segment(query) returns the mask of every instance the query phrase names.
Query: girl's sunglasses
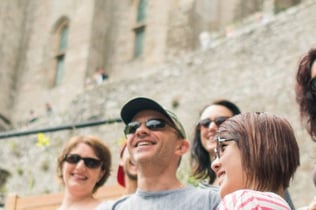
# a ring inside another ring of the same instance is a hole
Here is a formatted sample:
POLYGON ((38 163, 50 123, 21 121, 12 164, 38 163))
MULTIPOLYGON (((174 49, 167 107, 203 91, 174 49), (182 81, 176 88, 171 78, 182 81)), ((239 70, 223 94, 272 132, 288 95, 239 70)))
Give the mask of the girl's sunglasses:
POLYGON ((225 120, 229 118, 230 117, 223 116, 219 116, 221 117, 217 117, 213 120, 212 120, 208 118, 204 119, 199 122, 199 125, 204 127, 205 128, 209 128, 210 125, 213 121, 216 125, 216 126, 220 126, 225 120))
POLYGON ((68 163, 72 164, 76 164, 81 160, 83 160, 86 167, 92 169, 94 169, 100 167, 101 163, 101 161, 97 159, 93 158, 84 158, 77 154, 67 154, 69 155, 65 155, 64 160, 65 161, 68 163))
MULTIPOLYGON (((144 123, 147 128, 151 130, 154 130, 163 128, 167 125, 172 126, 168 124, 165 120, 159 119, 150 119, 145 122, 144 123)), ((134 121, 127 124, 124 130, 124 134, 127 135, 134 134, 139 127, 140 127, 142 123, 137 121, 134 121)))
POLYGON ((239 139, 233 138, 227 138, 229 139, 223 138, 218 136, 217 139, 217 145, 215 149, 214 148, 216 159, 219 159, 224 151, 224 147, 228 145, 225 145, 225 142, 232 141, 236 141, 239 139))

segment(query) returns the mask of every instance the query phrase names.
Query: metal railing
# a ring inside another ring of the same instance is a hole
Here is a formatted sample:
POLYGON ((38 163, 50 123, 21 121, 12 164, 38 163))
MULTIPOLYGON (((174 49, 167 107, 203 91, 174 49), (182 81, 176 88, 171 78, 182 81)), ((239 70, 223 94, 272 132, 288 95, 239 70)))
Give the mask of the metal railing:
POLYGON ((122 120, 118 118, 114 119, 105 120, 86 122, 82 123, 65 125, 47 128, 42 128, 38 129, 21 131, 9 132, 4 132, 0 133, 0 139, 10 138, 13 137, 29 135, 33 134, 42 133, 53 132, 63 130, 69 130, 87 127, 103 125, 104 124, 110 124, 115 123, 122 122, 122 120))

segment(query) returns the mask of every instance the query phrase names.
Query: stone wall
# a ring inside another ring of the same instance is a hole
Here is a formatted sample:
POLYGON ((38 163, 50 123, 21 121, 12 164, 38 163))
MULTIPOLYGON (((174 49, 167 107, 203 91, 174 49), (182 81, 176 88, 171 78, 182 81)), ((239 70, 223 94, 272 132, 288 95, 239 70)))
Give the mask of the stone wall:
MULTIPOLYGON (((0 114, 9 119, 15 128, 30 117, 30 111, 34 110, 36 115, 45 115, 45 103, 50 102, 56 111, 63 112, 70 102, 72 96, 85 91, 86 81, 92 77, 97 66, 104 66, 111 80, 128 78, 134 75, 136 70, 138 74, 149 73, 153 67, 164 64, 199 47, 199 34, 203 31, 210 31, 217 29, 225 33, 225 26, 240 19, 257 10, 265 2, 270 2, 274 5, 282 0, 264 1, 241 0, 209 1, 202 0, 168 1, 150 1, 147 6, 147 14, 145 22, 144 54, 136 60, 133 56, 135 41, 135 28, 140 24, 136 22, 137 1, 128 1, 120 2, 109 0, 78 1, 70 0, 66 2, 61 0, 53 1, 46 1, 32 0, 25 2, 17 0, 11 1, 6 0, 0 2, 1 8, 9 8, 2 13, 0 33, 4 39, 2 51, 3 58, 0 71, 2 81, 0 85, 1 89, 5 90, 0 103, 0 114), (62 19, 69 20, 68 44, 65 53, 65 68, 62 81, 58 86, 53 86, 56 67, 56 49, 58 45, 56 28, 62 19), (63 100, 59 100, 62 96, 63 100)), ((283 6, 285 1, 289 7, 294 0, 283 0, 283 6)))

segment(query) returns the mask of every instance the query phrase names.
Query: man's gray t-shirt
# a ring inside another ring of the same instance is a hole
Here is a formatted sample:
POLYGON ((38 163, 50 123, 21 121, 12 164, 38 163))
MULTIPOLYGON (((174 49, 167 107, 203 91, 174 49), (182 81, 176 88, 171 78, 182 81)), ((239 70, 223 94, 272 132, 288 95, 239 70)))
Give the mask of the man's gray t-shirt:
POLYGON ((145 192, 138 189, 135 194, 130 195, 125 197, 118 200, 112 205, 104 205, 104 208, 101 210, 201 210, 199 209, 208 210, 215 210, 220 202, 220 198, 219 194, 210 190, 206 189, 199 189, 192 186, 187 186, 187 187, 174 190, 161 191, 157 192, 145 192))

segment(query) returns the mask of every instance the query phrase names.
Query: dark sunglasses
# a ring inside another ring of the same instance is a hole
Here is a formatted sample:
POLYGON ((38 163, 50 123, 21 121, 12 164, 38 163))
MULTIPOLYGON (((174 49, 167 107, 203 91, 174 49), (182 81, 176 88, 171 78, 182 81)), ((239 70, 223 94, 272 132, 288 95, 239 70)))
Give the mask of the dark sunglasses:
POLYGON ((316 77, 314 77, 310 82, 311 89, 314 94, 316 94, 316 77))
MULTIPOLYGON (((165 120, 159 119, 150 119, 145 122, 144 123, 147 128, 151 130, 154 130, 163 128, 167 125, 171 126, 165 120)), ((134 121, 127 124, 124 130, 124 133, 125 135, 134 134, 139 127, 140 127, 142 123, 137 121, 134 121)))
POLYGON ((219 116, 221 117, 217 117, 213 120, 212 120, 208 118, 204 119, 199 122, 199 125, 204 127, 205 128, 209 128, 210 124, 213 122, 217 125, 215 126, 220 126, 223 122, 229 118, 230 117, 219 116))
POLYGON ((76 164, 81 160, 83 160, 86 167, 89 168, 94 169, 100 167, 101 163, 101 161, 97 159, 93 158, 84 158, 79 155, 75 154, 67 154, 69 155, 65 155, 64 160, 65 161, 71 164, 76 164))

